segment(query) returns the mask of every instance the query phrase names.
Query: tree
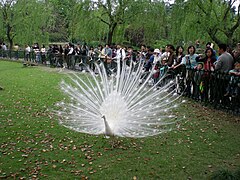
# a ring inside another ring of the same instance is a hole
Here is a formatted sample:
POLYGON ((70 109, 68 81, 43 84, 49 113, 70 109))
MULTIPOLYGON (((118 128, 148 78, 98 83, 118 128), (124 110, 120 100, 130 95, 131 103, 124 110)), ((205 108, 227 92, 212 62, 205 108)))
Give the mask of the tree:
POLYGON ((14 6, 14 17, 15 15, 14 23, 15 27, 16 39, 15 39, 18 43, 25 44, 29 44, 37 42, 41 44, 43 43, 47 43, 49 38, 49 29, 51 26, 51 11, 47 5, 46 2, 42 1, 22 0, 21 1, 17 1, 17 2, 14 6))
POLYGON ((2 19, 3 23, 3 29, 5 30, 7 39, 9 41, 10 45, 10 49, 12 48, 13 44, 13 40, 16 35, 14 32, 14 24, 13 22, 14 18, 13 7, 16 2, 15 0, 1 0, 0 2, 2 19))
POLYGON ((43 43, 48 43, 48 30, 51 12, 46 5, 44 1, 23 0, 19 1, 9 0, 8 1, 2 0, 0 6, 1 4, 1 21, 2 21, 1 25, 3 25, 1 29, 5 29, 1 33, 2 37, 6 38, 9 43, 11 49, 13 45, 14 41, 20 44, 30 44, 34 42, 43 43))
POLYGON ((201 17, 198 21, 198 22, 212 40, 219 44, 224 42, 230 45, 232 45, 236 43, 237 38, 234 37, 235 32, 240 30, 239 28, 240 24, 240 6, 239 4, 238 11, 239 12, 234 13, 233 9, 233 5, 236 0, 211 0, 207 1, 201 0, 195 0, 190 2, 192 6, 196 3, 196 5, 195 9, 199 12, 199 16, 201 17))

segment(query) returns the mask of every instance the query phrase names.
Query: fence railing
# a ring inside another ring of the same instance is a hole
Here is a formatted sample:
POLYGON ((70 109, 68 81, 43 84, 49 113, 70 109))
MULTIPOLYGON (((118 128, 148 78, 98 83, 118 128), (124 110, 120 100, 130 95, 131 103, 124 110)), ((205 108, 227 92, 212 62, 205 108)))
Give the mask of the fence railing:
POLYGON ((214 108, 223 108, 227 110, 232 111, 240 115, 240 76, 232 74, 212 71, 208 71, 192 69, 187 69, 181 73, 181 78, 178 74, 176 77, 181 79, 181 81, 178 81, 178 87, 181 87, 182 90, 184 90, 183 95, 193 99, 197 101, 201 101, 207 104, 211 104, 214 108))
MULTIPOLYGON (((176 86, 177 91, 183 93, 184 96, 191 98, 197 101, 201 101, 216 108, 222 108, 235 113, 236 114, 240 114, 240 76, 233 75, 231 74, 212 71, 208 71, 192 69, 188 69, 184 67, 177 71, 169 71, 172 73, 170 77, 176 79, 176 86)), ((76 70, 77 66, 81 71, 87 64, 94 71, 94 62, 104 62, 104 60, 96 56, 91 57, 87 56, 77 55, 65 55, 48 52, 44 55, 40 55, 38 58, 35 53, 26 54, 25 51, 8 51, 0 50, 0 58, 4 58, 18 60, 20 59, 24 62, 36 62, 42 64, 49 65, 53 67, 63 67, 64 63, 68 69, 76 70)), ((106 69, 114 68, 115 64, 114 62, 112 63, 105 63, 106 69)))

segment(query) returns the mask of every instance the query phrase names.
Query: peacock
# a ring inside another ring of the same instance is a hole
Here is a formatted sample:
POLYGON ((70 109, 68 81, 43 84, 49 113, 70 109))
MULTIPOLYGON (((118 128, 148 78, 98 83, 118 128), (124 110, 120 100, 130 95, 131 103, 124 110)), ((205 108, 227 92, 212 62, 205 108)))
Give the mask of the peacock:
POLYGON ((175 125, 175 123, 180 119, 174 115, 172 109, 176 108, 185 101, 180 100, 181 96, 177 94, 174 88, 174 81, 171 80, 162 84, 163 75, 154 85, 149 86, 149 83, 156 72, 153 68, 149 71, 147 76, 144 68, 143 63, 131 61, 128 65, 124 62, 117 61, 116 71, 111 69, 111 75, 108 74, 103 63, 95 64, 98 73, 94 72, 88 68, 89 73, 79 73, 75 72, 69 75, 69 79, 61 82, 60 86, 67 99, 57 103, 58 109, 55 111, 59 117, 59 121, 63 126, 82 133, 86 133, 96 135, 102 134, 106 136, 127 137, 139 138, 143 137, 152 136, 171 130, 175 125))

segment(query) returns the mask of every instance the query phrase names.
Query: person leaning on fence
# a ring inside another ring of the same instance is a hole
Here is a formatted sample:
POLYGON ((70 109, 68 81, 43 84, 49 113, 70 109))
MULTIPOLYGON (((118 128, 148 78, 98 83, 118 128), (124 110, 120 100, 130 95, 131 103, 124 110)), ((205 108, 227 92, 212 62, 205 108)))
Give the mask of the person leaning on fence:
POLYGON ((107 75, 110 75, 111 74, 110 70, 112 61, 112 50, 107 43, 106 45, 105 43, 105 46, 102 51, 101 55, 101 59, 103 59, 104 64, 107 75))
POLYGON ((66 62, 68 70, 70 68, 70 64, 68 55, 69 51, 69 45, 67 44, 65 44, 63 50, 64 48, 63 54, 64 62, 66 62))
POLYGON ((95 71, 95 63, 94 65, 96 56, 93 46, 90 46, 90 48, 88 52, 88 56, 89 60, 88 58, 89 63, 89 67, 94 73, 95 71))
POLYGON ((35 63, 39 64, 41 60, 41 54, 40 50, 39 45, 37 42, 35 45, 34 43, 33 49, 35 56, 35 61, 34 59, 35 63))
POLYGON ((186 54, 182 60, 181 64, 186 66, 186 86, 185 95, 189 97, 191 97, 194 93, 194 92, 196 85, 193 83, 195 83, 193 79, 194 77, 194 70, 197 65, 197 63, 196 59, 198 56, 199 55, 195 54, 196 49, 195 48, 192 44, 191 46, 189 46, 187 50, 188 54, 187 56, 186 54), (193 92, 191 92, 192 86, 193 88, 193 92))
POLYGON ((64 69, 63 61, 64 51, 62 45, 59 46, 59 51, 57 55, 58 57, 58 63, 62 69, 63 67, 64 69))
POLYGON ((220 103, 223 105, 221 106, 225 106, 229 103, 229 99, 224 96, 224 94, 227 92, 225 91, 229 81, 228 77, 228 73, 233 67, 234 60, 231 54, 226 51, 227 49, 227 45, 225 44, 219 44, 219 48, 218 51, 220 56, 219 57, 217 61, 215 66, 216 76, 215 78, 216 82, 215 84, 216 86, 215 98, 213 98, 217 101, 215 103, 216 105, 220 103))
POLYGON ((235 97, 240 96, 240 63, 238 62, 236 62, 234 66, 234 69, 230 70, 229 73, 231 75, 230 80, 226 89, 226 94, 223 96, 228 96, 235 97))
POLYGON ((81 45, 78 43, 74 50, 75 51, 75 55, 74 60, 75 58, 75 64, 79 64, 80 68, 81 71, 82 66, 81 65, 82 61, 81 63, 82 60, 81 59, 82 53, 81 55, 82 48, 81 50, 81 45))
POLYGON ((41 50, 40 48, 41 58, 42 64, 46 64, 46 50, 45 45, 42 45, 41 50))
POLYGON ((26 45, 25 48, 25 63, 30 61, 30 55, 31 49, 29 45, 26 45))
POLYGON ((193 97, 196 101, 197 100, 201 99, 201 101, 203 100, 203 96, 204 88, 205 88, 203 83, 203 79, 204 71, 203 72, 204 67, 204 63, 202 62, 198 62, 196 69, 194 73, 194 79, 193 77, 195 84, 194 82, 195 88, 193 89, 195 89, 193 97))
POLYGON ((155 49, 153 53, 153 57, 154 58, 153 60, 154 70, 153 79, 155 85, 158 81, 160 77, 160 67, 161 55, 161 51, 159 49, 155 49))
POLYGON ((68 56, 69 64, 69 68, 74 69, 75 69, 75 59, 74 54, 75 56, 74 44, 70 43, 69 44, 69 51, 67 55, 68 56))
POLYGON ((175 60, 176 62, 176 56, 174 52, 175 51, 175 47, 173 45, 169 44, 168 46, 167 44, 168 51, 169 55, 168 53, 167 63, 168 67, 173 67, 174 63, 175 60))
POLYGON ((213 74, 215 67, 216 57, 212 48, 207 48, 205 51, 205 56, 203 57, 201 56, 197 57, 197 61, 203 63, 203 67, 204 73, 202 77, 203 81, 203 87, 204 85, 203 92, 203 97, 205 101, 212 100, 213 96, 213 85, 214 81, 213 74))
POLYGON ((124 49, 121 45, 118 44, 116 47, 116 55, 113 59, 112 57, 113 62, 112 60, 112 66, 115 70, 116 71, 118 63, 120 64, 120 69, 122 69, 122 63, 125 61, 126 57, 126 53, 124 49))
POLYGON ((18 60, 19 56, 18 52, 19 54, 19 45, 17 44, 16 43, 13 47, 13 49, 15 56, 14 58, 17 60, 18 60))
POLYGON ((86 69, 87 63, 88 48, 86 44, 85 44, 83 45, 82 45, 80 53, 81 57, 81 61, 80 70, 82 70, 86 69))
POLYGON ((2 43, 1 47, 3 51, 2 50, 2 54, 3 52, 2 57, 7 57, 7 51, 8 49, 5 43, 2 43))

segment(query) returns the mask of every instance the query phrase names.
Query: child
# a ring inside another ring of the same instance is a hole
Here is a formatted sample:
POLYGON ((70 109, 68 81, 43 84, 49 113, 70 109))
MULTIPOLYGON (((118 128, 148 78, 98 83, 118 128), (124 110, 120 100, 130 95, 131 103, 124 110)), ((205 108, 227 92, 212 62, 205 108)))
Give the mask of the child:
POLYGON ((240 63, 238 62, 236 62, 234 66, 234 69, 230 70, 229 73, 231 75, 229 83, 226 89, 227 93, 223 96, 230 96, 235 97, 239 95, 240 95, 240 80, 239 82, 240 78, 240 63))
POLYGON ((201 96, 201 101, 203 97, 203 85, 202 76, 204 73, 203 68, 204 64, 201 62, 200 61, 197 65, 196 70, 194 74, 194 80, 196 88, 195 86, 194 90, 195 88, 195 92, 193 92, 194 94, 194 98, 197 100, 199 100, 199 96, 201 96))

